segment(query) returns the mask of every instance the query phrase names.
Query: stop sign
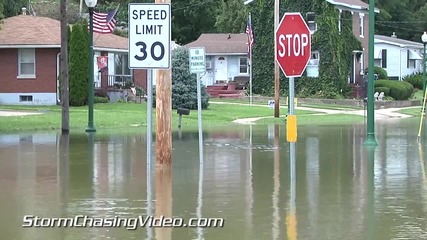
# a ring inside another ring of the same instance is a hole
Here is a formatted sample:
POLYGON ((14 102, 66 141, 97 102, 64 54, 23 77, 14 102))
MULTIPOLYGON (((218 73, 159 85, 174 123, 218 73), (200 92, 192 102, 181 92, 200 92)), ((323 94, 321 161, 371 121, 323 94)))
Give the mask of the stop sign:
POLYGON ((275 50, 276 60, 286 77, 300 77, 304 71, 311 56, 311 36, 310 31, 306 23, 300 13, 285 13, 278 26, 275 33, 275 50))

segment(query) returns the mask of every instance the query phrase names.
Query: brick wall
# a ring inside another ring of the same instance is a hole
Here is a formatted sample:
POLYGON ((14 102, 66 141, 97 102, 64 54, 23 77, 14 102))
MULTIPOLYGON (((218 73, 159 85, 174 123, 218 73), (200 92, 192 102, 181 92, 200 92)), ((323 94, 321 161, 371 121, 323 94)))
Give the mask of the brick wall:
POLYGON ((36 61, 36 79, 27 79, 17 78, 18 72, 18 49, 0 49, 0 93, 13 93, 17 92, 28 93, 56 93, 57 83, 57 55, 60 51, 60 49, 36 49, 35 53, 36 61))

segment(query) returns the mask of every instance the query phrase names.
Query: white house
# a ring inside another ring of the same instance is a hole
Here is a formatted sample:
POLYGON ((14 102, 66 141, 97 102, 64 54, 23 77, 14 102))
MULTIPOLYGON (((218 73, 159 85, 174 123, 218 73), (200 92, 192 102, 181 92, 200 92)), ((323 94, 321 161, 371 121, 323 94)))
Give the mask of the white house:
POLYGON ((392 36, 375 35, 374 56, 375 66, 381 67, 387 71, 389 79, 400 80, 406 76, 414 73, 422 71, 423 44, 416 42, 400 39, 398 39, 394 32, 392 36))
POLYGON ((206 73, 202 77, 202 82, 206 87, 218 83, 225 83, 232 80, 236 76, 249 76, 247 48, 247 35, 243 33, 237 34, 207 33, 202 35, 196 40, 184 46, 187 47, 204 47, 206 55, 206 73))

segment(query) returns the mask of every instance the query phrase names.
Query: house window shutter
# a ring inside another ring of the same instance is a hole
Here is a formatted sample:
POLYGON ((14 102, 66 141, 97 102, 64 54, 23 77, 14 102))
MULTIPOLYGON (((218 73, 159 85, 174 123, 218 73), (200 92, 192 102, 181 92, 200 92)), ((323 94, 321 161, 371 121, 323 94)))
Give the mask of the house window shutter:
POLYGON ((381 67, 383 68, 387 68, 387 49, 382 49, 381 63, 381 67))

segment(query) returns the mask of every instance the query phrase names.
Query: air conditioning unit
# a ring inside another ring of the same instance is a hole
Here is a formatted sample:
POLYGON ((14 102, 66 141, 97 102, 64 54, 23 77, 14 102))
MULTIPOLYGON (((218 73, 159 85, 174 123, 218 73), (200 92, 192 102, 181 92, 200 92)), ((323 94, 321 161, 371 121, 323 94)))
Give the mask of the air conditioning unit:
POLYGON ((212 64, 213 66, 212 61, 206 61, 206 69, 211 69, 213 68, 212 64))

